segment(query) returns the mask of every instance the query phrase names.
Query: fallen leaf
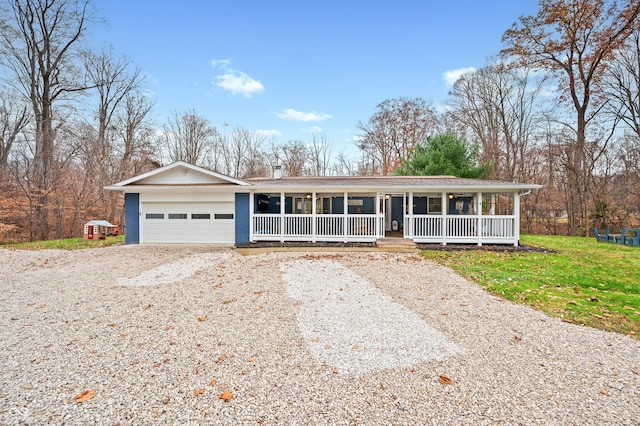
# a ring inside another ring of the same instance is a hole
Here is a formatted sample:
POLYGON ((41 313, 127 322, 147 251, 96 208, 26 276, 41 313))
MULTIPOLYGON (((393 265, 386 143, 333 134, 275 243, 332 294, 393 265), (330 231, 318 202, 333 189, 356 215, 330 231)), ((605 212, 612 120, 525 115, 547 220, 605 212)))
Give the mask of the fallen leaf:
POLYGON ((354 345, 353 344, 352 349, 356 350, 359 349, 359 345, 354 345))
POLYGON ((633 374, 640 375, 640 371, 633 369, 631 369, 631 371, 633 374))
POLYGON ((243 375, 247 375, 248 373, 248 371, 246 370, 242 370, 241 374, 243 375))
POLYGON ((215 386, 217 384, 217 380, 216 379, 212 379, 210 382, 211 387, 212 386, 215 386))
POLYGON ((229 389, 226 389, 220 394, 219 398, 224 400, 225 401, 230 401, 232 398, 233 400, 233 395, 231 391, 229 389))
POLYGON ((604 389, 602 389, 598 392, 602 395, 608 396, 608 392, 604 389))
POLYGON ((152 308, 152 304, 149 304, 145 306, 142 308, 142 310, 146 310, 150 308, 151 306, 152 308))
POLYGON ((205 393, 205 389, 201 388, 202 389, 198 389, 194 391, 194 396, 198 396, 205 393))
POLYGON ((257 357, 252 357, 248 359, 248 362, 255 362, 256 358, 257 357))
POLYGON ((168 331, 174 329, 175 327, 174 325, 170 325, 166 327, 165 330, 168 331))
POLYGON ((86 390, 83 392, 74 396, 73 398, 77 403, 81 403, 93 398, 94 398, 95 394, 95 389, 91 390, 86 390))
POLYGON ((253 309, 254 313, 255 312, 260 310, 263 309, 263 306, 259 306, 254 308, 253 309))
POLYGON ((202 316, 198 317, 198 321, 202 322, 206 320, 207 319, 207 315, 202 316))
POLYGON ((312 342, 316 343, 319 342, 319 338, 315 337, 317 338, 313 338, 312 341, 312 342))
POLYGON ((263 290, 258 290, 254 291, 254 294, 259 295, 263 293, 263 290))
POLYGON ((447 385, 452 384, 453 382, 453 380, 443 374, 441 374, 438 379, 440 383, 447 385))
POLYGON ((331 371, 335 374, 338 374, 339 371, 338 368, 335 368, 331 371))

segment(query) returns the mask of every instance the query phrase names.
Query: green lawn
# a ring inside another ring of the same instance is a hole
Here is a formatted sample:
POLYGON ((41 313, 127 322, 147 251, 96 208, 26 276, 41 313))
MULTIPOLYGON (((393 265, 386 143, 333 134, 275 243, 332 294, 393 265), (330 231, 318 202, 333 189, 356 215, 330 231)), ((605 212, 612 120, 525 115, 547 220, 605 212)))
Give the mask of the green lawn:
POLYGON ((522 236, 521 241, 523 245, 547 248, 558 253, 496 252, 480 250, 464 251, 422 251, 424 257, 449 267, 493 293, 513 301, 529 305, 550 315, 560 317, 567 321, 601 329, 623 333, 640 339, 640 248, 596 242, 594 238, 550 236, 522 236))
POLYGON ((86 240, 82 238, 75 238, 56 240, 49 240, 32 242, 1 244, 0 247, 5 248, 11 248, 29 250, 56 249, 71 250, 108 246, 125 242, 124 235, 121 235, 117 237, 108 237, 103 240, 86 240))

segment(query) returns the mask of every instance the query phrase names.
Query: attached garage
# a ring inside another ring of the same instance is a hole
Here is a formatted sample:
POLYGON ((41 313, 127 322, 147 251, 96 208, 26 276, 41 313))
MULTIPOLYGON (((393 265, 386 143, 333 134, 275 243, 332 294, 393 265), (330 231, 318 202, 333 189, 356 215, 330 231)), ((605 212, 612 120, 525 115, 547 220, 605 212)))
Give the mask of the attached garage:
POLYGON ((234 204, 230 202, 205 203, 199 202, 164 203, 160 202, 142 202, 141 207, 141 243, 189 243, 220 244, 235 244, 235 237, 234 204))
POLYGON ((244 240, 248 239, 248 227, 243 223, 249 219, 243 216, 236 218, 236 195, 248 192, 249 183, 180 161, 107 187, 111 190, 119 190, 125 193, 125 232, 127 244, 147 243, 235 245, 236 241, 236 229, 238 225, 245 232, 244 240))

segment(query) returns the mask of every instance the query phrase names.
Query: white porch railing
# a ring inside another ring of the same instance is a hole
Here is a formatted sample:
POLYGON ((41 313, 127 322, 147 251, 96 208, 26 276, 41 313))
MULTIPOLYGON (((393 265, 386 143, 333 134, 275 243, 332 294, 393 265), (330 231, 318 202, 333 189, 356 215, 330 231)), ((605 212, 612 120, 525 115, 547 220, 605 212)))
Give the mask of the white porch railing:
POLYGON ((348 241, 366 241, 371 242, 380 237, 379 230, 383 229, 383 218, 373 214, 346 215, 335 214, 312 215, 308 214, 261 214, 253 216, 253 241, 333 241, 337 242, 348 241), (314 216, 315 218, 315 230, 314 227, 314 216), (378 227, 376 225, 378 219, 378 227))
POLYGON ((515 216, 483 216, 479 218, 475 216, 453 215, 415 215, 411 218, 407 217, 405 221, 405 227, 409 226, 409 232, 405 231, 405 235, 411 238, 416 242, 429 243, 483 243, 512 244, 516 243, 515 216), (481 226, 477 226, 480 220, 481 226))
MULTIPOLYGON (((253 241, 323 241, 344 242, 348 241, 371 242, 384 236, 384 219, 383 215, 369 214, 348 215, 338 214, 283 214, 258 214, 253 216, 253 241)), ((405 217, 404 226, 404 236, 418 243, 429 243, 516 244, 517 240, 515 216, 496 216, 446 215, 415 215, 405 217)))

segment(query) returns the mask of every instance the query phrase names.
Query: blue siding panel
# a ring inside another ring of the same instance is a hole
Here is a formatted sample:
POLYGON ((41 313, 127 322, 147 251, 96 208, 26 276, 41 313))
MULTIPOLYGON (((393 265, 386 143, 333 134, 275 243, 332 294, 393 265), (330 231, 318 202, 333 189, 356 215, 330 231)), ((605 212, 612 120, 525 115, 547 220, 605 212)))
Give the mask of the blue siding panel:
POLYGON ((125 193, 125 244, 140 244, 140 230, 139 193, 125 193))
POLYGON ((236 244, 246 243, 250 242, 250 194, 246 193, 235 193, 235 238, 236 244))

